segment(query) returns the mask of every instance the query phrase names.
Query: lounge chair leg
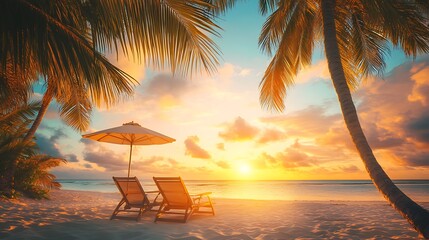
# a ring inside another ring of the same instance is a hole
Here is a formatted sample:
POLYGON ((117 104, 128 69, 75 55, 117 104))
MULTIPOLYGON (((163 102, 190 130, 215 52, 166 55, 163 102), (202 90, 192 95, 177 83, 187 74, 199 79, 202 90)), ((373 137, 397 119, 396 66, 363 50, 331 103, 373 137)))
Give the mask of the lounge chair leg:
POLYGON ((188 209, 186 209, 184 218, 184 222, 185 224, 193 213, 195 209, 193 208, 188 208, 188 209), (189 210, 189 213, 188 211, 189 210))
POLYGON ((165 204, 164 199, 163 201, 159 207, 159 208, 156 215, 154 222, 156 223, 158 220, 162 212, 166 205, 165 204))
POLYGON ((210 202, 210 207, 212 211, 212 214, 214 217, 215 213, 212 201, 211 200, 210 196, 206 196, 208 197, 209 204, 210 202))
POLYGON ((136 221, 137 223, 140 219, 142 214, 142 209, 140 209, 138 215, 136 219, 136 221))
POLYGON ((188 219, 188 208, 187 210, 186 208, 184 217, 183 222, 186 223, 188 219))
POLYGON ((125 199, 123 197, 116 207, 111 216, 110 220, 111 220, 117 215, 119 211, 118 211, 122 204, 125 203, 125 199))

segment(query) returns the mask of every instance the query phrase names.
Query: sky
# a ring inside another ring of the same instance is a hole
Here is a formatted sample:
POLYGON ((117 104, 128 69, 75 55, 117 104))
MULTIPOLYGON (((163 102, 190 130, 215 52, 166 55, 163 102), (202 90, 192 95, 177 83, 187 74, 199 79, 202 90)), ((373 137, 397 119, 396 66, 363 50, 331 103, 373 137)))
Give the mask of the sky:
MULTIPOLYGON (((60 179, 104 179, 127 174, 129 146, 103 143, 81 138, 83 134, 114 127, 133 121, 145 127, 176 139, 173 143, 161 145, 137 146, 133 149, 131 169, 131 176, 147 179, 157 176, 181 176, 185 179, 262 180, 349 179, 369 179, 344 123, 336 95, 331 82, 323 49, 318 47, 315 52, 312 65, 300 72, 293 87, 289 89, 285 101, 286 109, 281 113, 270 111, 262 108, 259 102, 259 84, 270 59, 258 46, 258 37, 265 18, 258 13, 257 0, 239 4, 218 20, 222 37, 215 39, 223 54, 217 73, 212 75, 200 74, 189 78, 174 76, 168 71, 156 71, 126 60, 122 57, 108 56, 115 64, 139 81, 132 98, 123 101, 112 107, 94 109, 89 130, 79 134, 60 120, 56 105, 52 104, 36 135, 41 152, 67 159, 68 163, 56 168, 52 172, 60 179)), ((429 179, 429 56, 420 56, 415 59, 406 58, 399 50, 393 50, 387 60, 387 68, 383 75, 367 77, 352 95, 365 133, 377 159, 392 179, 429 179)), ((36 97, 41 97, 41 93, 36 92, 36 97)))

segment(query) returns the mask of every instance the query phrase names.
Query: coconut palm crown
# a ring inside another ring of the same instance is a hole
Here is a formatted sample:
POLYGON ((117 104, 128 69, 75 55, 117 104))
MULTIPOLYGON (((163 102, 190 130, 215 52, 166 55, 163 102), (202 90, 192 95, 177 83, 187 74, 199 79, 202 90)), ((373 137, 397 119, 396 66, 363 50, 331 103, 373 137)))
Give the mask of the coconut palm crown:
MULTIPOLYGON (((89 125, 89 117, 93 105, 99 106, 103 103, 109 106, 121 99, 132 94, 133 88, 137 82, 130 76, 112 64, 105 58, 104 53, 110 52, 123 53, 130 58, 156 68, 169 68, 175 73, 185 74, 201 71, 214 72, 218 64, 219 50, 210 37, 218 34, 219 27, 213 22, 213 15, 207 10, 214 6, 201 0, 178 1, 168 0, 164 1, 152 0, 143 1, 127 0, 87 0, 83 1, 63 0, 6 0, 0 2, 0 8, 4 11, 0 16, 0 32, 2 41, 0 47, 0 91, 1 95, 11 93, 10 82, 14 79, 19 79, 30 84, 21 84, 27 86, 39 79, 35 78, 25 78, 16 76, 40 76, 47 89, 39 116, 42 118, 51 100, 55 98, 61 106, 60 113, 69 125, 80 131, 85 130, 89 125)), ((31 128, 27 139, 31 139, 41 119, 36 118, 35 128, 31 128)))
MULTIPOLYGON (((122 53, 136 61, 155 68, 169 68, 175 73, 186 74, 196 71, 214 72, 218 64, 219 50, 211 37, 218 35, 219 27, 213 22, 212 5, 204 0, 189 0, 185 1, 167 0, 81 0, 0 0, 0 32, 1 36, 0 49, 0 100, 8 102, 0 106, 0 112, 7 112, 11 106, 17 106, 28 99, 29 89, 36 82, 44 84, 45 90, 39 111, 23 140, 24 143, 32 140, 52 100, 56 100, 60 107, 60 115, 67 124, 80 131, 86 130, 89 126, 92 107, 104 104, 108 107, 120 100, 131 95, 137 81, 125 72, 110 63, 104 54, 109 52, 122 53)), ((17 168, 17 160, 12 162, 12 171, 17 168)))
POLYGON ((354 143, 367 170, 373 182, 377 188, 393 207, 425 238, 429 238, 429 212, 420 206, 403 193, 391 180, 377 161, 362 130, 350 91, 356 88, 362 79, 370 74, 382 72, 385 66, 385 58, 389 52, 389 44, 402 49, 409 56, 415 56, 420 53, 429 53, 428 3, 424 1, 386 0, 375 1, 355 0, 347 1, 319 0, 286 1, 274 0, 260 0, 262 14, 270 13, 261 32, 259 43, 263 51, 274 56, 266 70, 261 83, 260 101, 264 107, 282 111, 287 90, 293 83, 298 72, 305 66, 311 64, 311 59, 316 43, 323 40, 330 74, 338 97, 345 122, 354 143))

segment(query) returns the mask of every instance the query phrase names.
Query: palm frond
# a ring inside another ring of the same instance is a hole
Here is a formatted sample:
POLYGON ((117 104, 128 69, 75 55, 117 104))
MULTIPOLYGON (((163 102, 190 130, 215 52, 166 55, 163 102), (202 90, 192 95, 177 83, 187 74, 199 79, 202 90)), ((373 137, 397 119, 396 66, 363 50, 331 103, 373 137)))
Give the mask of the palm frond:
POLYGON ((16 132, 23 127, 27 127, 29 123, 33 121, 33 119, 40 107, 40 101, 35 101, 28 104, 22 105, 19 107, 14 108, 7 112, 2 112, 0 115, 0 128, 2 131, 2 133, 8 132, 11 133, 16 132))
POLYGON ((37 71, 35 73, 34 62, 30 63, 31 67, 30 65, 27 69, 22 69, 18 66, 13 66, 11 61, 7 61, 5 68, 0 68, 0 102, 9 104, 1 104, 0 108, 0 112, 6 112, 27 102, 29 96, 31 92, 31 84, 37 77, 37 71))
POLYGON ((48 172, 50 169, 58 166, 64 163, 67 163, 67 161, 63 159, 58 158, 54 158, 50 156, 46 155, 38 155, 34 157, 31 160, 35 161, 35 166, 37 170, 34 175, 35 175, 35 179, 34 184, 43 188, 48 189, 53 189, 53 188, 57 189, 61 187, 61 183, 54 181, 56 180, 56 176, 55 175, 48 172))
POLYGON ((413 1, 393 0, 387 0, 373 1, 365 0, 363 6, 365 6, 365 11, 373 15, 372 17, 373 23, 381 27, 381 33, 396 46, 401 47, 406 55, 411 56, 415 56, 420 53, 425 53, 429 52, 429 28, 427 15, 422 14, 422 9, 419 4, 415 4, 413 1))
POLYGON ((273 55, 273 50, 277 48, 280 41, 283 35, 288 22, 292 15, 293 16, 294 11, 291 11, 295 5, 291 3, 294 1, 283 1, 279 7, 268 17, 262 28, 261 33, 259 39, 259 45, 263 51, 270 55, 273 55))
POLYGON ((90 118, 92 110, 92 105, 88 95, 84 88, 76 88, 72 94, 70 94, 67 92, 57 97, 57 100, 60 104, 60 115, 65 123, 70 126, 79 131, 83 131, 88 129, 90 122, 90 118))
POLYGON ((269 12, 273 11, 278 4, 279 4, 279 0, 259 0, 259 8, 262 15, 264 15, 268 13, 269 12))
MULTIPOLYGON (((61 186, 55 180, 55 175, 48 172, 49 169, 57 166, 66 160, 54 158, 46 155, 37 155, 37 148, 34 139, 27 141, 23 140, 28 130, 28 125, 34 115, 35 111, 40 105, 39 103, 34 103, 28 106, 23 106, 12 111, 0 117, 0 175, 2 183, 6 181, 9 183, 14 182, 13 188, 29 194, 34 197, 46 197, 50 188, 61 186)), ((14 196, 13 191, 10 191, 10 196, 14 196)))
POLYGON ((287 88, 293 85, 296 75, 300 68, 310 64, 316 35, 315 32, 316 27, 315 22, 317 18, 316 10, 315 6, 304 1, 294 2, 295 6, 290 1, 281 6, 269 16, 262 30, 260 41, 260 45, 266 51, 270 53, 273 47, 278 46, 276 53, 266 71, 260 85, 260 102, 264 107, 281 111, 284 109, 284 100, 287 88), (283 14, 286 10, 290 10, 288 15, 283 14))
POLYGON ((385 56, 389 54, 389 50, 387 47, 387 39, 383 37, 381 33, 377 29, 371 28, 373 27, 366 23, 371 23, 364 20, 365 14, 361 12, 360 14, 355 12, 352 16, 351 22, 353 24, 351 36, 351 44, 355 47, 351 49, 353 53, 354 60, 361 74, 365 76, 383 71, 386 65, 384 59, 385 56))
POLYGON ((0 165, 9 166, 16 159, 26 159, 36 154, 35 145, 35 141, 28 141, 26 142, 22 141, 23 136, 25 133, 24 126, 20 125, 20 127, 14 127, 18 130, 15 132, 2 132, 0 135, 0 165))
POLYGON ((55 181, 56 176, 48 172, 51 168, 56 167, 63 163, 67 163, 67 161, 63 159, 56 158, 46 155, 34 155, 23 160, 19 161, 17 168, 18 168, 18 173, 16 177, 20 190, 34 194, 46 194, 49 190, 53 188, 57 188, 61 186, 61 184, 55 181))
POLYGON ((111 0, 88 0, 87 5, 87 17, 91 26, 91 34, 97 48, 117 51, 120 47, 127 55, 130 51, 135 59, 142 60, 144 64, 159 68, 169 67, 175 72, 187 74, 192 70, 197 71, 205 70, 212 73, 218 64, 218 57, 220 52, 214 41, 209 36, 217 36, 219 27, 212 21, 212 13, 206 10, 213 6, 204 0, 176 1, 171 0, 161 1, 152 0, 140 1, 127 0, 123 1, 111 0))
MULTIPOLYGON (((221 14, 225 13, 227 10, 235 6, 235 5, 239 0, 204 0, 205 2, 210 4, 212 6, 206 10, 212 12, 215 16, 221 14)), ((240 0, 242 1, 244 1, 245 0, 240 0)))
POLYGON ((51 168, 56 167, 64 163, 68 163, 67 162, 65 159, 57 158, 47 155, 43 154, 41 154, 33 157, 30 159, 36 162, 39 170, 47 170, 51 168))
POLYGON ((37 63, 37 71, 44 76, 51 76, 62 81, 72 83, 77 79, 87 84, 90 91, 92 100, 99 106, 103 101, 107 106, 114 103, 121 97, 131 94, 136 81, 130 76, 110 63, 107 59, 94 49, 94 45, 87 34, 86 18, 80 19, 78 10, 72 10, 80 7, 68 1, 55 1, 47 3, 40 1, 33 2, 24 0, 2 2, 16 15, 8 15, 0 19, 10 22, 17 22, 22 24, 16 24, 10 29, 1 24, 3 37, 1 53, 10 58, 12 63, 23 68, 33 61, 37 63), (25 20, 30 16, 32 21, 25 20), (65 9, 70 6, 70 10, 65 9), (24 48, 26 50, 18 50, 24 48))

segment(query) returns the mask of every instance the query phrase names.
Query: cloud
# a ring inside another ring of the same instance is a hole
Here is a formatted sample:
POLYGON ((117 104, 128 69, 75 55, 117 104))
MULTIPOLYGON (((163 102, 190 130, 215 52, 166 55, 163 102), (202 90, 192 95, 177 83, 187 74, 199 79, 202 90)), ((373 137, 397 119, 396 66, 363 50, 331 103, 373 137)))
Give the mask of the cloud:
POLYGON ((99 166, 104 168, 109 171, 114 170, 120 170, 127 169, 127 162, 123 160, 123 157, 114 153, 114 152, 109 150, 105 148, 102 148, 98 151, 87 150, 83 152, 84 158, 84 160, 88 162, 97 164, 99 166))
POLYGON ((317 135, 315 135, 315 142, 319 145, 324 147, 327 146, 337 146, 349 149, 355 149, 355 147, 352 141, 349 133, 345 127, 346 126, 336 126, 334 125, 329 127, 327 132, 323 134, 317 135))
POLYGON ((233 123, 228 123, 224 124, 225 128, 224 131, 219 132, 219 137, 220 137, 227 141, 246 141, 254 139, 257 134, 258 134, 260 130, 256 127, 252 126, 246 122, 243 118, 239 117, 238 116, 233 123))
POLYGON ((68 137, 64 132, 63 130, 43 125, 41 125, 40 129, 43 129, 48 131, 53 134, 49 136, 51 137, 46 137, 45 135, 38 133, 35 134, 36 138, 36 143, 38 147, 41 154, 46 154, 51 156, 54 157, 65 159, 69 162, 78 162, 77 156, 74 154, 63 154, 60 150, 60 145, 58 141, 62 138, 66 138, 68 137))
POLYGON ((136 89, 136 95, 137 101, 142 103, 142 105, 129 106, 125 106, 126 109, 130 108, 135 108, 137 112, 142 106, 146 106, 148 105, 152 106, 152 111, 156 112, 160 112, 180 106, 182 103, 182 98, 191 92, 192 92, 195 86, 191 81, 182 78, 176 77, 166 74, 158 74, 150 79, 146 82, 140 87, 136 89))
POLYGON ((83 139, 79 140, 84 144, 83 156, 84 160, 90 163, 96 164, 98 166, 103 168, 107 171, 113 171, 124 170, 128 169, 128 162, 124 160, 124 156, 116 153, 113 151, 98 144, 94 141, 87 139, 83 139))
POLYGON ((265 129, 257 141, 257 142, 262 144, 270 142, 282 140, 286 139, 286 135, 285 132, 276 129, 268 128, 270 129, 265 129))
POLYGON ((300 70, 298 74, 295 79, 297 79, 299 84, 308 82, 313 81, 316 79, 324 79, 328 80, 331 79, 331 78, 328 67, 327 61, 328 60, 324 59, 310 66, 300 70))
POLYGON ((429 90, 429 82, 427 79, 429 75, 429 69, 427 65, 425 64, 417 64, 417 65, 413 67, 410 71, 411 74, 412 72, 411 78, 415 83, 412 88, 412 89, 408 96, 408 100, 411 101, 419 101, 423 106, 427 106, 428 104, 429 90))
POLYGON ((144 87, 144 95, 149 96, 152 98, 160 98, 166 95, 170 95, 175 98, 179 98, 186 93, 192 90, 192 82, 189 80, 165 74, 158 74, 149 80, 144 87))
POLYGON ((58 147, 55 142, 51 141, 50 138, 38 133, 35 134, 36 138, 36 142, 38 146, 40 151, 42 154, 46 154, 55 157, 59 157, 60 159, 63 155, 60 152, 58 147))
POLYGON ((287 115, 283 115, 271 117, 267 117, 261 118, 261 121, 268 124, 273 124, 278 127, 285 130, 289 137, 297 137, 301 138, 305 137, 314 138, 314 136, 318 136, 327 133, 331 127, 336 126, 339 124, 344 124, 342 118, 340 114, 327 114, 327 108, 322 106, 315 106, 313 105, 301 110, 291 113, 287 115))
MULTIPOLYGON (((390 162, 388 166, 397 165, 413 168, 428 167, 429 147, 429 114, 427 110, 429 94, 429 58, 427 57, 419 62, 410 62, 402 65, 392 70, 384 80, 374 77, 368 78, 353 95, 362 128, 375 154, 380 162, 390 162)), ((280 128, 290 138, 303 139, 307 144, 299 146, 300 150, 320 161, 327 162, 329 158, 338 161, 357 157, 357 152, 340 113, 328 114, 328 108, 320 106, 312 106, 286 115, 262 118, 261 122, 280 128), (329 155, 329 151, 335 154, 329 155)), ((354 169, 345 167, 343 171, 351 171, 354 169)), ((280 158, 276 155, 271 155, 275 160, 280 158)), ((284 153, 285 157, 292 153, 284 153)))
POLYGON ((74 154, 68 154, 64 155, 64 158, 69 162, 79 162, 79 161, 76 155, 74 154))
POLYGON ((217 143, 216 145, 217 149, 224 151, 225 151, 225 147, 224 143, 217 143))
POLYGON ((187 168, 183 166, 179 163, 179 162, 173 159, 164 157, 162 156, 152 156, 152 157, 142 160, 134 161, 131 165, 132 170, 135 171, 140 171, 145 173, 146 174, 150 173, 153 174, 168 174, 173 172, 177 172, 179 170, 183 170, 187 168))
POLYGON ((357 166, 353 165, 349 165, 345 166, 340 166, 338 167, 341 172, 350 173, 355 173, 360 171, 360 170, 357 166))
POLYGON ((145 75, 145 66, 142 66, 144 65, 138 63, 137 58, 135 62, 132 56, 127 57, 122 53, 121 53, 117 56, 116 54, 112 53, 107 55, 107 57, 111 63, 125 72, 131 76, 138 81, 141 82, 145 75))
MULTIPOLYGON (((370 145, 373 150, 391 148, 403 144, 405 140, 399 136, 395 133, 382 127, 374 123, 367 123, 362 120, 366 137, 370 145)), ((347 148, 352 151, 355 151, 356 148, 347 129, 344 126, 340 127, 332 126, 327 133, 316 137, 316 143, 322 146, 341 146, 347 148)))
POLYGON ((235 66, 233 64, 229 63, 225 63, 223 66, 218 69, 218 72, 221 79, 229 79, 233 76, 235 71, 234 70, 235 66))
MULTIPOLYGON (((206 174, 212 172, 212 168, 209 168, 205 166, 199 167, 190 166, 187 164, 185 165, 181 162, 168 157, 158 156, 153 156, 146 159, 140 159, 136 161, 131 164, 132 171, 137 172, 142 172, 146 175, 150 174, 154 174, 162 176, 171 176, 172 173, 176 173, 184 174, 182 173, 193 174, 197 174, 197 176, 201 176, 202 173, 206 174)), ((228 163, 223 164, 221 160, 215 165, 226 167, 228 167, 228 163)))
POLYGON ((425 151, 423 152, 407 154, 404 159, 405 159, 406 164, 413 167, 429 167, 429 151, 425 151))
POLYGON ((84 163, 86 164, 83 164, 84 168, 91 169, 92 167, 92 165, 88 163, 84 163))
POLYGON ((186 149, 185 155, 189 155, 194 158, 209 159, 211 158, 211 155, 205 150, 200 147, 197 143, 199 142, 199 138, 196 136, 190 136, 184 141, 186 149))
POLYGON ((265 152, 261 154, 260 154, 257 159, 252 162, 252 165, 259 169, 274 168, 275 168, 281 165, 279 160, 265 152))
POLYGON ((409 119, 409 121, 405 124, 405 128, 408 132, 408 136, 412 136, 413 137, 417 140, 424 143, 429 143, 429 113, 427 112, 423 112, 422 114, 414 118, 409 119))
POLYGON ((51 141, 56 142, 57 142, 58 139, 65 137, 67 137, 67 135, 60 129, 55 129, 54 128, 53 133, 50 138, 51 141))
POLYGON ((72 153, 67 154, 63 154, 60 148, 60 144, 59 139, 67 139, 68 137, 61 128, 56 128, 52 127, 42 124, 38 129, 47 131, 50 136, 48 137, 42 134, 36 132, 35 137, 36 135, 36 143, 39 148, 39 152, 42 154, 46 154, 50 156, 58 158, 65 159, 69 162, 80 162, 76 154, 72 153))
POLYGON ((219 78, 222 80, 229 80, 234 77, 244 77, 249 75, 252 71, 251 69, 238 66, 231 63, 223 63, 225 64, 218 69, 219 78))
POLYGON ((119 114, 119 113, 124 114, 138 112, 143 112, 150 115, 156 115, 163 114, 167 108, 169 110, 182 105, 184 97, 190 94, 198 88, 195 83, 189 80, 167 74, 158 74, 148 79, 135 88, 134 95, 132 99, 128 101, 121 102, 109 109, 100 109, 112 115, 112 112, 119 114), (150 111, 148 111, 148 106, 150 106, 150 111))
POLYGON ((266 168, 272 168, 281 167, 285 169, 293 169, 312 166, 319 162, 315 158, 308 155, 306 153, 293 148, 286 148, 283 152, 279 152, 275 155, 271 155, 267 153, 262 153, 255 162, 256 167, 263 169, 266 168))
POLYGON ((371 78, 356 94, 360 103, 358 107, 359 114, 363 128, 373 149, 382 151, 382 156, 392 163, 410 167, 417 167, 428 166, 429 148, 429 115, 427 109, 427 99, 429 95, 429 78, 427 77, 429 73, 429 58, 426 58, 419 62, 410 62, 402 65, 394 69, 386 80, 371 78))
POLYGON ((366 136, 368 141, 373 149, 384 149, 391 148, 402 145, 406 140, 397 135, 395 132, 390 131, 390 130, 376 124, 372 123, 365 123, 365 132, 367 132, 366 136))
POLYGON ((250 69, 244 68, 246 69, 241 69, 239 73, 239 76, 247 76, 253 71, 250 69))
POLYGON ((218 161, 214 163, 221 168, 226 169, 230 169, 231 167, 231 166, 228 162, 224 161, 218 161))

